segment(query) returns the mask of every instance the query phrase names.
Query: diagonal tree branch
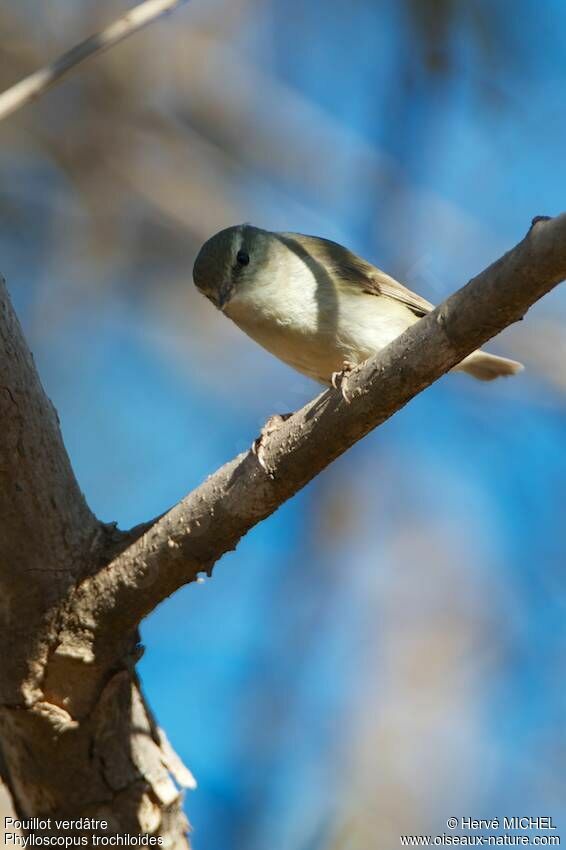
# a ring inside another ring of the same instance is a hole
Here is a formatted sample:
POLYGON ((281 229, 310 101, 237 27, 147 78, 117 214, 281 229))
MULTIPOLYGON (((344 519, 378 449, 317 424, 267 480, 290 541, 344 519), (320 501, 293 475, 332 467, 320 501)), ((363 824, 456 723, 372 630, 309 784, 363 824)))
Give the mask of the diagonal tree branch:
POLYGON ((469 282, 380 353, 352 372, 346 380, 349 404, 339 391, 325 391, 282 424, 260 446, 262 465, 252 451, 240 455, 211 476, 96 574, 84 581, 73 596, 71 622, 91 622, 98 650, 136 626, 156 605, 203 570, 209 572, 223 553, 234 548, 243 535, 275 510, 342 453, 477 348, 512 323, 521 319, 530 306, 566 277, 566 213, 553 219, 537 218, 526 236, 517 246, 469 282))
POLYGON ((37 99, 64 76, 87 59, 112 47, 157 19, 164 14, 172 11, 186 0, 145 0, 98 33, 94 34, 66 52, 47 66, 35 72, 0 94, 0 121, 30 102, 37 99))

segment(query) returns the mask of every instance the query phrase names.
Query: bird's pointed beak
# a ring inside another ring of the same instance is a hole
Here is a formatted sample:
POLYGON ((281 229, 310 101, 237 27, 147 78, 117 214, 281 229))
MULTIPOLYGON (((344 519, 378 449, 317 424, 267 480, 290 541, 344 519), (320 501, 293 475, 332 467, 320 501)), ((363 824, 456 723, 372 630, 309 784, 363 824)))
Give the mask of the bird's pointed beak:
POLYGON ((225 280, 221 285, 218 291, 217 307, 222 311, 228 302, 232 296, 234 289, 234 283, 230 280, 225 280))

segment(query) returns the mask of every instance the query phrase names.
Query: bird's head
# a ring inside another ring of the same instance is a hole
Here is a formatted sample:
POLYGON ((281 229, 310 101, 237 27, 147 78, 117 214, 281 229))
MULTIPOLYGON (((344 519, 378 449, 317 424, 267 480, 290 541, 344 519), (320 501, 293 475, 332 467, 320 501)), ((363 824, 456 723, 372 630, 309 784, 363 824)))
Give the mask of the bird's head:
POLYGON ((258 270, 261 266, 269 243, 269 233, 248 224, 241 224, 224 229, 207 240, 198 253, 193 268, 193 279, 197 288, 221 310, 239 289, 255 284, 258 270))

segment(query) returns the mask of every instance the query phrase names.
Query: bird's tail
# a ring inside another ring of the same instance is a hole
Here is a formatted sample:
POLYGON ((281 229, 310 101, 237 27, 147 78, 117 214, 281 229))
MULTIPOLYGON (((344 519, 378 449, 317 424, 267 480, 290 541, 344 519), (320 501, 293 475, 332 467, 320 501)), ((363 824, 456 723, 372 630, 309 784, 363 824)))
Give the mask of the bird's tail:
POLYGON ((490 381, 502 376, 508 376, 516 374, 524 369, 524 365, 519 362, 478 350, 466 357, 453 371, 463 371, 477 379, 485 381, 490 381))

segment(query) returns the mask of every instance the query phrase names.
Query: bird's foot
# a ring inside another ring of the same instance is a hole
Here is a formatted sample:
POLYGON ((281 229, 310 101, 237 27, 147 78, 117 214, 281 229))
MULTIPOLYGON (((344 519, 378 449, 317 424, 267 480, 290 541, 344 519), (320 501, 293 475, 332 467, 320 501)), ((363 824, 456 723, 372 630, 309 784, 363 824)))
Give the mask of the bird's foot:
POLYGON ((348 397, 344 380, 356 366, 356 363, 345 360, 342 365, 342 369, 333 373, 331 377, 331 383, 334 389, 340 389, 343 399, 347 404, 351 404, 351 399, 348 397))
POLYGON ((259 435, 252 444, 251 450, 257 459, 259 464, 268 475, 272 476, 273 474, 269 469, 265 461, 264 452, 264 440, 276 431, 288 419, 294 414, 287 413, 285 414, 277 414, 270 416, 262 428, 259 435))

